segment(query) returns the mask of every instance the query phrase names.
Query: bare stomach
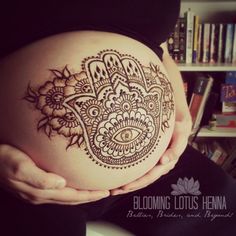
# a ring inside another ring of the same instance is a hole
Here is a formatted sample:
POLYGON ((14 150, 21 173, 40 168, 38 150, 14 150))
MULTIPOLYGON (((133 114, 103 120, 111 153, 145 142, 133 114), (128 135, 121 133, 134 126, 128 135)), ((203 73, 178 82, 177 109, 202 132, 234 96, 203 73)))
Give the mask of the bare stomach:
POLYGON ((160 60, 149 48, 137 41, 121 35, 110 33, 90 31, 82 31, 57 35, 43 39, 17 51, 1 61, 0 66, 0 141, 18 147, 30 156, 39 167, 47 171, 56 173, 66 178, 68 185, 80 189, 112 189, 130 182, 142 176, 156 164, 167 147, 173 131, 175 110, 172 89, 166 72, 160 60))

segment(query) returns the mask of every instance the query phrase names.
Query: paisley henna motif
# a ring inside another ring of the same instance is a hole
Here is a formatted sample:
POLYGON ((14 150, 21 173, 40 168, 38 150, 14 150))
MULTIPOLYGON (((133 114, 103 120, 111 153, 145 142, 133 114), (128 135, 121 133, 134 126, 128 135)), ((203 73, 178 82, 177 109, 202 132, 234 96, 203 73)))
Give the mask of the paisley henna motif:
POLYGON ((78 73, 71 73, 67 66, 61 71, 57 70, 50 70, 54 75, 53 81, 48 81, 42 86, 36 90, 29 86, 25 98, 29 102, 34 103, 36 108, 41 111, 42 116, 38 124, 38 129, 43 129, 46 134, 50 137, 54 132, 64 136, 69 140, 67 149, 75 145, 86 150, 89 157, 99 165, 109 168, 126 168, 139 163, 146 159, 157 147, 162 132, 169 128, 169 121, 174 112, 173 90, 170 83, 158 67, 150 63, 149 67, 142 66, 138 60, 128 55, 123 55, 116 51, 112 50, 107 50, 99 53, 96 57, 86 58, 82 64, 82 71, 78 73))

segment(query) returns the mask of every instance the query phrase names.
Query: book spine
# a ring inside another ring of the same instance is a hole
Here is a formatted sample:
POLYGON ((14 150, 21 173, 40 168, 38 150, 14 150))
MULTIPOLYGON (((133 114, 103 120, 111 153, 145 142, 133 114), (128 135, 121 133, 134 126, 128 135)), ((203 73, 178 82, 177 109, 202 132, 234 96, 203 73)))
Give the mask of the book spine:
POLYGON ((179 36, 179 28, 180 24, 179 19, 178 17, 177 23, 176 21, 174 32, 173 39, 173 56, 172 56, 175 61, 176 62, 178 63, 180 61, 179 58, 180 45, 179 41, 180 43, 179 36))
POLYGON ((219 143, 220 142, 214 141, 212 144, 213 153, 211 157, 211 160, 215 162, 216 164, 221 165, 226 157, 227 155, 225 151, 219 143))
POLYGON ((213 57, 214 47, 214 38, 215 28, 215 24, 213 23, 211 24, 210 33, 210 54, 209 61, 210 63, 214 63, 213 57))
POLYGON ((199 17, 200 16, 196 15, 194 17, 194 30, 193 45, 193 55, 192 62, 195 63, 197 62, 197 48, 198 44, 197 43, 198 39, 199 25, 199 17))
POLYGON ((195 82, 193 93, 191 97, 190 103, 189 106, 190 113, 192 118, 193 126, 194 126, 201 103, 202 103, 203 95, 207 85, 207 81, 205 77, 198 77, 195 82))
POLYGON ((210 41, 210 58, 209 62, 212 63, 216 63, 217 61, 218 45, 217 47, 218 43, 218 39, 219 35, 218 36, 219 30, 219 25, 215 24, 211 24, 211 28, 210 41))
POLYGON ((234 102, 222 102, 222 112, 225 113, 235 113, 236 111, 236 103, 234 102))
POLYGON ((221 84, 221 102, 236 102, 236 84, 221 84))
POLYGON ((232 38, 234 38, 233 42, 233 46, 232 59, 232 63, 235 64, 236 64, 236 24, 234 24, 234 37, 232 38))
MULTIPOLYGON (((217 103, 218 103, 219 93, 212 91, 210 91, 210 93, 208 97, 207 102, 206 102, 203 114, 200 125, 209 125, 209 121, 213 119, 214 120, 214 113, 216 109, 217 103)), ((211 125, 211 129, 214 126, 215 122, 213 122, 211 125)))
POLYGON ((173 59, 173 55, 174 41, 174 32, 171 32, 168 38, 167 39, 167 46, 169 54, 173 59))
POLYGON ((236 71, 228 71, 227 73, 226 71, 225 83, 228 84, 236 84, 236 71))
POLYGON ((186 63, 192 63, 193 49, 193 42, 194 24, 194 15, 192 11, 190 10, 185 13, 186 23, 186 63))
POLYGON ((235 128, 236 130, 236 114, 214 114, 215 118, 215 125, 216 127, 229 128, 235 128))
POLYGON ((221 150, 221 154, 217 161, 216 162, 217 165, 222 166, 224 162, 228 156, 227 152, 221 147, 220 146, 221 150))
POLYGON ((209 23, 205 23, 203 29, 203 57, 202 61, 203 63, 207 63, 209 62, 210 48, 210 25, 209 23))
POLYGON ((206 79, 207 83, 204 91, 201 103, 199 107, 199 109, 194 123, 193 124, 193 131, 197 130, 199 128, 203 115, 206 103, 210 93, 213 83, 213 78, 211 77, 207 78, 206 79))
POLYGON ((180 17, 179 20, 179 62, 181 63, 185 63, 186 61, 186 19, 184 17, 180 17))
POLYGON ((198 29, 198 33, 197 48, 197 62, 201 62, 202 60, 202 31, 203 33, 202 28, 203 28, 202 24, 199 24, 198 29))
POLYGON ((211 160, 215 162, 216 164, 217 162, 220 157, 222 153, 220 150, 216 149, 213 153, 211 157, 211 160))
POLYGON ((222 166, 224 162, 227 158, 227 156, 228 156, 226 152, 223 152, 219 159, 218 158, 217 164, 220 166, 222 166))
POLYGON ((234 27, 234 25, 232 24, 227 24, 226 29, 226 38, 225 45, 224 62, 227 63, 231 63, 232 61, 232 57, 233 43, 233 39, 234 31, 233 33, 234 27))
POLYGON ((218 49, 217 62, 219 63, 223 62, 223 42, 224 38, 223 40, 224 36, 223 38, 224 30, 224 26, 223 24, 219 24, 219 29, 218 44, 218 49))

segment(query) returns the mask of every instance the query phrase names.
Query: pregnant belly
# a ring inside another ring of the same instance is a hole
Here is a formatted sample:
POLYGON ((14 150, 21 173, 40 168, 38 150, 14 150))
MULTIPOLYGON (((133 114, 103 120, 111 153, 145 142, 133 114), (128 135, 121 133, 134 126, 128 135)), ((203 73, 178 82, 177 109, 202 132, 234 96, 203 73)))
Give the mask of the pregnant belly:
POLYGON ((0 141, 13 145, 27 153, 40 168, 63 176, 67 181, 68 185, 80 189, 112 189, 128 183, 140 177, 156 165, 161 156, 169 144, 173 130, 175 117, 175 109, 172 89, 166 72, 160 60, 149 48, 137 41, 121 35, 110 33, 90 31, 82 31, 57 35, 43 39, 17 51, 1 61, 0 68, 0 79, 1 83, 0 92, 0 141))

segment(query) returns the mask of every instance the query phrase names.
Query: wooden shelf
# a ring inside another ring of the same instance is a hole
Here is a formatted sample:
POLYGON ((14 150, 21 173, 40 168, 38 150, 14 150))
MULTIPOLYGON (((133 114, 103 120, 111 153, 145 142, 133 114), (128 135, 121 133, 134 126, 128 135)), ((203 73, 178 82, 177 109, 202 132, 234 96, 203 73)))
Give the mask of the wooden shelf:
POLYGON ((226 132, 219 131, 215 131, 209 130, 207 126, 205 126, 202 128, 201 129, 198 134, 197 137, 236 137, 236 132, 230 132, 224 131, 226 132))
POLYGON ((216 63, 218 64, 201 63, 183 64, 179 63, 178 66, 179 70, 183 72, 186 71, 196 71, 194 72, 200 71, 207 72, 207 71, 211 72, 215 72, 232 71, 236 71, 236 64, 216 63))

